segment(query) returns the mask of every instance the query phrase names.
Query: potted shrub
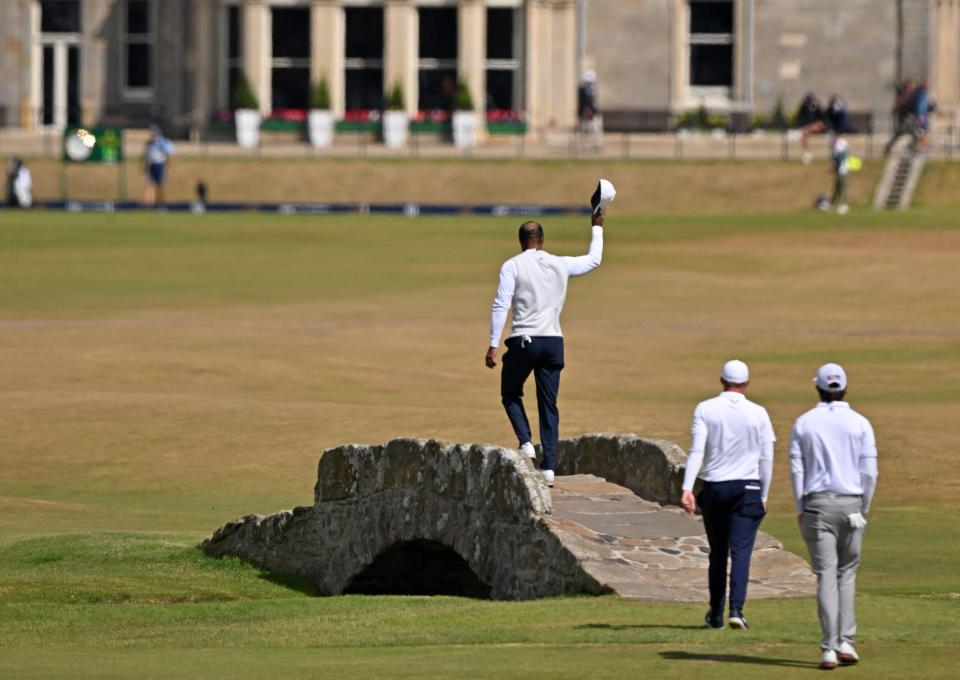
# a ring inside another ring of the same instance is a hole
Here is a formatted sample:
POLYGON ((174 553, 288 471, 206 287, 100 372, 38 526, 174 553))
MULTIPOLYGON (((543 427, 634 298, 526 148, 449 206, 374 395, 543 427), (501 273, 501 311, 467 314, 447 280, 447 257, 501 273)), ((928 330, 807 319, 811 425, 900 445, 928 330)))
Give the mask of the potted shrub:
POLYGON ((308 134, 311 145, 315 148, 328 148, 332 143, 334 131, 334 116, 331 108, 329 91, 326 78, 321 78, 311 92, 310 109, 308 116, 308 134))
POLYGON ((245 74, 241 73, 238 80, 233 96, 234 119, 238 144, 242 147, 249 148, 254 148, 258 146, 259 142, 261 118, 258 101, 245 74))
POLYGON ((476 143, 477 118, 469 88, 464 82, 458 80, 454 101, 454 112, 452 118, 452 126, 454 143, 456 147, 465 149, 474 147, 476 143))
POLYGON ((384 144, 390 148, 400 148, 405 146, 408 133, 408 117, 405 110, 402 86, 396 82, 387 98, 387 109, 383 115, 382 121, 384 144))

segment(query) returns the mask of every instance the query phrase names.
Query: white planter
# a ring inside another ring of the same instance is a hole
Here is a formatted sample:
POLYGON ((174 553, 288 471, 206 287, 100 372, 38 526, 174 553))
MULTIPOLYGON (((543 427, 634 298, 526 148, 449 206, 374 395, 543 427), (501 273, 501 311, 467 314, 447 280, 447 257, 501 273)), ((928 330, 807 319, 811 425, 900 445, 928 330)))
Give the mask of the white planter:
POLYGON ((237 109, 235 112, 235 125, 238 145, 245 148, 256 148, 259 143, 261 118, 260 111, 253 109, 237 109))
POLYGON ((408 117, 405 111, 393 110, 388 110, 383 113, 382 123, 384 142, 387 147, 392 148, 400 148, 406 145, 408 133, 408 117))
POLYGON ((474 147, 476 144, 477 130, 477 116, 475 112, 466 110, 454 112, 452 118, 452 126, 454 145, 458 148, 465 149, 474 147))
POLYGON ((335 124, 333 112, 329 110, 311 109, 308 114, 308 127, 309 141, 314 148, 326 148, 332 145, 335 124))

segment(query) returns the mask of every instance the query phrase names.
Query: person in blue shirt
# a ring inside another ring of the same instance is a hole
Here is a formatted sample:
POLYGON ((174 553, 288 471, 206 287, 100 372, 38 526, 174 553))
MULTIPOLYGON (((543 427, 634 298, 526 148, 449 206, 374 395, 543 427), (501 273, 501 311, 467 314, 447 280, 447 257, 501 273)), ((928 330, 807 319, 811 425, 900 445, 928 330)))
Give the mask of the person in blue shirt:
POLYGON ((914 139, 911 150, 918 151, 925 149, 929 127, 929 115, 932 109, 929 97, 928 88, 928 81, 924 80, 918 88, 914 91, 911 102, 912 113, 917 121, 914 130, 914 139))
POLYGON ((167 165, 174 152, 174 147, 170 140, 164 137, 162 130, 155 125, 150 127, 150 137, 145 148, 144 157, 147 184, 145 191, 145 202, 149 205, 161 205, 165 202, 163 188, 167 165))

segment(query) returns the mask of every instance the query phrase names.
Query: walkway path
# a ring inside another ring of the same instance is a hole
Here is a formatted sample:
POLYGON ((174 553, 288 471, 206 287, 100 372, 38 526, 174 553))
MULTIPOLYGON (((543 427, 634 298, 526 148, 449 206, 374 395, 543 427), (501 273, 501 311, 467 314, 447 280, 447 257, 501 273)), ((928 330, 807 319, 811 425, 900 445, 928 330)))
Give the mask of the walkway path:
MULTIPOLYGON (((544 519, 567 549, 574 553, 590 575, 622 596, 654 600, 685 601, 708 601, 707 568, 709 550, 700 518, 688 515, 681 508, 665 507, 642 499, 629 490, 592 475, 559 476, 552 491, 553 515, 544 519)), ((756 544, 752 564, 749 594, 750 598, 808 596, 815 593, 815 581, 806 562, 797 556, 784 550, 778 541, 761 531, 756 544)))

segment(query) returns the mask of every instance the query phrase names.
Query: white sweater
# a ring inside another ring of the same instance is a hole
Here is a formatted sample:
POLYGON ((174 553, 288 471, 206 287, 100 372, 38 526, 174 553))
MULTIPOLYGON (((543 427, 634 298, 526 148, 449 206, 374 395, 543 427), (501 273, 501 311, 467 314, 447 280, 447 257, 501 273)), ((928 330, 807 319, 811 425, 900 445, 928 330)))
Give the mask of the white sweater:
POLYGON ((553 255, 542 250, 528 249, 507 261, 501 266, 499 287, 492 305, 490 347, 498 347, 509 309, 513 307, 513 319, 510 337, 527 336, 562 336, 560 317, 565 300, 568 278, 588 273, 600 265, 603 251, 603 228, 594 225, 588 254, 576 257, 564 257, 553 255))
POLYGON ((758 479, 761 483, 761 495, 763 502, 767 500, 771 483, 775 436, 769 416, 765 408, 747 399, 745 395, 732 391, 724 391, 718 396, 700 403, 695 409, 692 422, 692 439, 682 488, 686 491, 692 490, 698 475, 707 482, 758 479))

